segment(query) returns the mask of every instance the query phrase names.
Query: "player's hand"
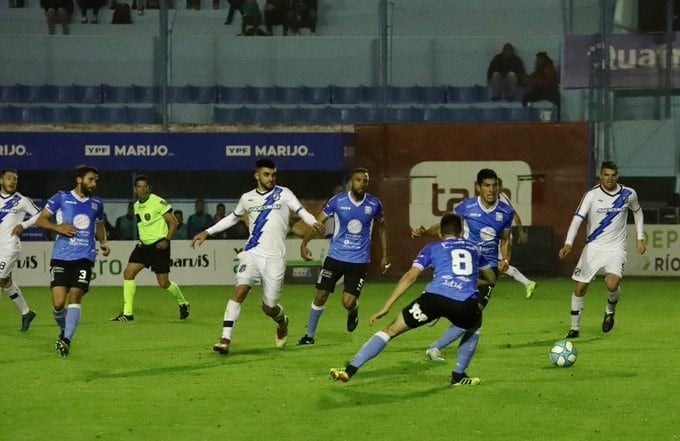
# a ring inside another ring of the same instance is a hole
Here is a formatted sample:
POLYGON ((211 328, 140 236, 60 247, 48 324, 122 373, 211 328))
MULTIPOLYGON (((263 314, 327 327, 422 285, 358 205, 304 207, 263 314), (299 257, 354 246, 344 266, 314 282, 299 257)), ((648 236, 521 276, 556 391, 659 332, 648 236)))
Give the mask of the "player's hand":
POLYGON ((103 256, 105 256, 105 257, 109 255, 111 250, 107 242, 102 244, 100 244, 101 251, 103 256))
POLYGON ((644 255, 646 251, 646 245, 644 240, 638 240, 637 243, 637 248, 640 255, 644 255))
POLYGON ((316 221, 312 227, 315 232, 320 232, 324 231, 325 227, 324 224, 318 221, 316 221))
POLYGON ((314 259, 311 252, 305 245, 301 245, 300 250, 300 254, 302 259, 306 261, 310 261, 314 259))
POLYGON ((24 229, 22 225, 18 224, 13 229, 11 233, 11 235, 15 236, 19 236, 23 233, 24 229))
POLYGON ((369 321, 370 325, 374 324, 380 319, 389 313, 389 309, 387 309, 383 308, 371 317, 369 321))
POLYGON ((570 245, 564 245, 559 251, 559 255, 560 259, 564 259, 570 252, 572 248, 572 246, 570 245))
POLYGON ((501 259, 499 263, 499 267, 498 268, 500 272, 505 273, 509 268, 509 260, 507 259, 501 259))
POLYGON ((426 233, 427 229, 425 226, 422 225, 417 228, 412 230, 410 236, 411 234, 411 238, 416 238, 421 237, 426 233))
POLYGON ((385 274, 391 267, 391 262, 389 258, 385 256, 382 257, 381 264, 382 274, 385 274))
POLYGON ((54 231, 55 231, 59 234, 68 237, 73 237, 77 234, 77 229, 73 226, 69 224, 59 224, 54 226, 54 231))
POLYGON ((518 244, 526 244, 528 241, 528 232, 526 228, 521 227, 519 230, 517 241, 518 244))
POLYGON ((190 245, 192 249, 195 248, 195 244, 199 246, 207 239, 209 235, 208 235, 207 231, 202 231, 194 236, 190 245))
POLYGON ((167 249, 170 245, 170 241, 166 238, 156 243, 155 247, 159 250, 163 250, 167 249))

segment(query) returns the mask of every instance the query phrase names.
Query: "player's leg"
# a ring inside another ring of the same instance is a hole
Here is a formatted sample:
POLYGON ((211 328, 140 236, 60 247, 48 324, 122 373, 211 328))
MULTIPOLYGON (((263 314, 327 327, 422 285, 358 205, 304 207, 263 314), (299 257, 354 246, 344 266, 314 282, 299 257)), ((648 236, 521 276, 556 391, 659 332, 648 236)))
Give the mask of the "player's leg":
POLYGON ((570 308, 570 329, 564 338, 578 338, 580 334, 580 326, 585 300, 585 296, 587 292, 589 284, 596 274, 599 268, 603 267, 607 258, 605 254, 597 251, 586 246, 581 255, 572 275, 572 279, 577 283, 571 297, 570 308))
POLYGON ((267 259, 260 263, 260 271, 262 275, 262 288, 263 292, 262 299, 262 306, 263 312, 274 320, 277 325, 275 343, 276 348, 283 348, 287 342, 289 320, 284 311, 283 306, 279 304, 284 277, 285 275, 286 263, 284 259, 277 258, 275 259, 267 259))
POLYGON ((228 354, 234 326, 240 315, 242 303, 244 302, 251 288, 250 282, 239 282, 237 278, 237 284, 234 289, 231 299, 227 303, 224 314, 222 334, 219 342, 212 347, 214 351, 224 355, 228 354))
POLYGON ((441 350, 451 344, 459 338, 465 333, 465 329, 460 328, 454 325, 450 325, 439 339, 430 345, 426 351, 426 357, 433 361, 443 362, 446 359, 441 356, 441 350))
POLYGON ((511 277, 525 286, 526 294, 526 298, 530 298, 532 296, 536 286, 535 282, 529 279, 514 266, 510 265, 504 273, 511 277))
POLYGON ((315 343, 315 336, 319 321, 324 311, 325 305, 330 294, 334 292, 337 282, 343 273, 337 260, 326 257, 316 284, 315 283, 316 295, 311 305, 308 318, 307 329, 305 335, 301 337, 297 344, 300 345, 311 345, 315 343))
POLYGON ((69 286, 68 293, 68 304, 65 317, 64 324, 63 336, 57 344, 57 349, 62 357, 69 355, 72 340, 77 329, 81 318, 81 307, 83 296, 89 291, 89 287, 92 271, 92 263, 88 261, 83 260, 74 262, 69 265, 69 277, 68 282, 69 286))
POLYGON ((622 279, 626 260, 625 253, 622 249, 612 252, 607 264, 604 268, 605 272, 605 278, 607 301, 605 312, 602 324, 602 331, 606 333, 610 331, 614 326, 614 317, 617 304, 621 293, 620 288, 620 283, 622 279))
POLYGON ((447 300, 442 308, 445 312, 445 316, 458 328, 464 330, 457 352, 456 366, 452 372, 451 381, 451 385, 456 386, 475 385, 480 383, 480 379, 476 377, 469 377, 466 372, 476 351, 477 346, 480 338, 480 329, 482 322, 482 313, 475 299, 469 299, 464 301, 447 300))
POLYGON ((123 311, 110 320, 115 321, 130 321, 134 320, 134 300, 136 292, 136 288, 135 277, 147 266, 146 255, 146 250, 143 245, 137 244, 131 253, 127 264, 123 274, 123 294, 124 302, 123 311))
POLYGON ((63 337, 64 333, 66 312, 66 304, 68 289, 70 285, 67 280, 67 268, 60 262, 56 262, 52 261, 50 269, 51 277, 50 285, 52 297, 52 301, 53 317, 60 330, 59 339, 63 337))
POLYGON ((367 265, 363 264, 350 264, 346 264, 347 269, 345 273, 344 289, 342 301, 345 308, 348 312, 347 321, 347 332, 353 332, 358 324, 358 317, 359 309, 358 301, 367 273, 367 265))
POLYGON ((14 282, 11 276, 11 270, 14 266, 14 262, 9 262, 0 257, 0 288, 6 293, 21 315, 22 321, 20 331, 25 332, 28 330, 32 321, 37 314, 29 308, 21 290, 14 282))
POLYGON ((159 286, 169 292, 176 300, 179 307, 179 317, 181 321, 189 317, 190 311, 189 303, 184 296, 179 286, 174 282, 169 279, 171 252, 170 245, 163 249, 154 248, 151 254, 151 269, 156 275, 159 286))

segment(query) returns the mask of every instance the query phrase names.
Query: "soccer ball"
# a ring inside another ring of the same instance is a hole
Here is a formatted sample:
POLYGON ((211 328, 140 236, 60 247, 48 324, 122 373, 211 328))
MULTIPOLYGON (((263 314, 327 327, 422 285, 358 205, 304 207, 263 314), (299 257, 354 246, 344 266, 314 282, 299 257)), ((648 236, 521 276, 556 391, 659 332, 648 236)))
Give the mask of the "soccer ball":
POLYGON ((574 346, 571 341, 562 340, 555 343, 552 348, 550 352, 551 361, 555 366, 562 367, 568 367, 572 366, 575 362, 577 358, 577 352, 574 346))

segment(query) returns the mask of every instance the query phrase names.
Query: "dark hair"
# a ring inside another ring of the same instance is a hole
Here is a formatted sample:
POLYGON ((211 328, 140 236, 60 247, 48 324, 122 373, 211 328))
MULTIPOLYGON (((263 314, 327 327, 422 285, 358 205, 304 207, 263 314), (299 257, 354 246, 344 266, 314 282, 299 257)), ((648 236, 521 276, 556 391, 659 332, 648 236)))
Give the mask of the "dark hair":
POLYGON ((462 218, 456 214, 452 213, 447 213, 442 216, 440 223, 440 231, 442 236, 448 236, 452 235, 459 236, 462 230, 462 218))
POLYGON ((618 168, 615 162, 611 161, 603 161, 601 165, 600 171, 602 171, 604 169, 609 169, 613 170, 618 173, 618 168))
POLYGON ((18 173, 16 169, 3 169, 0 173, 0 177, 5 177, 3 176, 7 173, 13 173, 18 175, 18 173))
POLYGON ((480 170, 477 175, 476 182, 480 186, 484 180, 489 179, 498 179, 498 177, 495 171, 494 170, 485 168, 480 170))
POLYGON ((176 211, 175 209, 173 213, 175 214, 179 213, 179 214, 183 215, 183 211, 181 209, 177 209, 176 211))
POLYGON ((226 208, 224 203, 219 203, 216 205, 216 209, 217 208, 221 207, 226 208))
POLYGON ((369 170, 367 168, 363 167, 357 167, 351 171, 350 176, 352 176, 357 173, 364 173, 369 174, 369 170))
POLYGON ((149 184, 149 180, 147 176, 143 174, 140 174, 135 177, 134 183, 136 186, 138 182, 143 181, 149 184))
POLYGON ((99 173, 98 169, 96 167, 85 165, 80 165, 75 168, 75 177, 78 178, 83 178, 87 173, 91 172, 98 175, 99 173))
POLYGON ((265 168, 275 169, 277 167, 276 166, 273 160, 266 158, 261 158, 256 161, 256 169, 265 168))

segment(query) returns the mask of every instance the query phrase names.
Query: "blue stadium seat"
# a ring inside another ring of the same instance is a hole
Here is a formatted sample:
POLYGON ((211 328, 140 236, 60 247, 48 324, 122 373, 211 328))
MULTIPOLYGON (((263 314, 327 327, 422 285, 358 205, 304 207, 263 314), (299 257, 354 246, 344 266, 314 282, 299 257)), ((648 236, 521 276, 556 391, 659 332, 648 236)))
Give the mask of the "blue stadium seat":
POLYGON ((134 124, 154 124, 158 122, 155 110, 153 106, 147 107, 126 107, 125 110, 126 118, 127 122, 134 124))
POLYGON ((397 107, 390 109, 390 120, 400 123, 422 122, 424 118, 424 109, 416 107, 397 107))
POLYGON ((97 123, 102 122, 101 107, 97 106, 75 106, 71 108, 72 116, 72 121, 75 123, 84 124, 97 123))
POLYGON ((75 85, 66 85, 64 86, 47 86, 48 90, 47 90, 49 102, 58 103, 73 103, 77 102, 75 90, 75 85))
POLYGON ((19 122, 19 115, 18 108, 14 106, 0 106, 0 124, 10 124, 19 122))
POLYGON ((421 101, 420 95, 421 91, 419 86, 408 86, 404 87, 390 86, 388 89, 388 94, 389 102, 396 104, 400 104, 417 103, 421 101))
POLYGON ((160 88, 156 86, 145 86, 133 85, 134 95, 134 102, 139 103, 158 103, 160 100, 160 88))
POLYGON ((328 106, 310 107, 300 107, 300 117, 309 124, 328 124, 339 123, 341 120, 340 113, 340 109, 326 105, 328 106))
POLYGON ((273 124, 277 124, 281 123, 282 119, 282 113, 281 109, 273 107, 258 107, 253 109, 253 123, 258 124, 263 124, 268 125, 273 124))
POLYGON ((187 85, 185 86, 170 86, 168 89, 168 102, 175 103, 193 103, 192 90, 191 86, 187 85))
POLYGON ((362 86, 330 86, 331 98, 331 102, 334 104, 358 104, 363 102, 362 86))
POLYGON ((475 107, 460 107, 454 108, 444 107, 441 111, 441 118, 442 122, 476 122, 481 120, 480 109, 475 107))
POLYGON ((302 88, 298 87, 287 87, 277 86, 275 89, 275 102, 282 104, 298 104, 302 103, 302 88))
POLYGON ((101 107, 100 114, 100 122, 104 123, 113 124, 124 124, 129 122, 127 114, 127 107, 123 106, 117 106, 115 107, 101 107))
POLYGON ((474 86, 446 86, 446 101, 450 103, 471 103, 479 101, 479 90, 474 86))
POLYGON ((228 124, 249 124, 253 122, 253 113, 252 108, 248 108, 243 106, 239 107, 221 107, 215 106, 213 112, 213 120, 215 123, 228 124))
POLYGON ((277 88, 273 86, 260 87, 254 86, 249 86, 248 90, 249 92, 249 102, 255 104, 271 104, 277 102, 277 88))
POLYGON ((299 107, 286 107, 278 109, 280 116, 280 123, 287 124, 295 125, 300 124, 308 124, 308 116, 303 108, 299 107))
POLYGON ((91 86, 87 85, 74 85, 74 90, 76 102, 84 104, 97 104, 102 103, 103 97, 102 86, 100 85, 91 86))
POLYGON ((301 89, 302 98, 301 96, 301 102, 305 104, 331 104, 331 92, 329 87, 311 87, 303 86, 301 89))
POLYGON ((249 102, 249 87, 239 87, 221 86, 217 86, 217 102, 225 104, 244 104, 249 102))
POLYGON ((21 102, 21 99, 18 85, 10 85, 6 86, 0 86, 0 102, 7 103, 12 103, 21 102))
POLYGON ((420 101, 425 104, 442 104, 446 102, 446 88, 442 86, 422 86, 420 89, 420 101))
POLYGON ((19 95, 22 102, 27 103, 42 103, 49 102, 48 92, 50 87, 46 85, 28 85, 18 84, 19 95))
POLYGON ((46 117, 46 110, 44 106, 27 106, 19 108, 19 118, 20 122, 25 123, 42 123, 47 122, 46 117))
POLYGON ((539 117, 539 110, 535 108, 531 107, 514 107, 507 110, 507 121, 526 121, 528 122, 533 121, 538 121, 539 117))
POLYGON ((506 108, 502 107, 488 107, 480 109, 480 120, 484 122, 500 122, 509 120, 509 116, 506 108))
POLYGON ((216 102, 216 88, 213 86, 191 86, 192 95, 191 95, 194 103, 207 104, 216 102))
POLYGON ((69 123, 73 122, 73 113, 71 107, 67 106, 48 106, 45 110, 45 121, 51 123, 69 123))
POLYGON ((103 103, 133 103, 136 101, 134 88, 132 85, 126 86, 113 86, 106 84, 102 85, 103 95, 103 103))
POLYGON ((493 94, 491 89, 487 86, 475 85, 475 87, 477 94, 477 100, 481 102, 490 101, 493 94))
POLYGON ((441 122, 441 109, 438 107, 430 107, 424 109, 423 117, 423 121, 428 122, 437 123, 441 122))
POLYGON ((382 117, 381 110, 374 107, 362 107, 354 106, 356 107, 341 108, 340 119, 342 123, 354 124, 371 123, 381 121, 382 117))

